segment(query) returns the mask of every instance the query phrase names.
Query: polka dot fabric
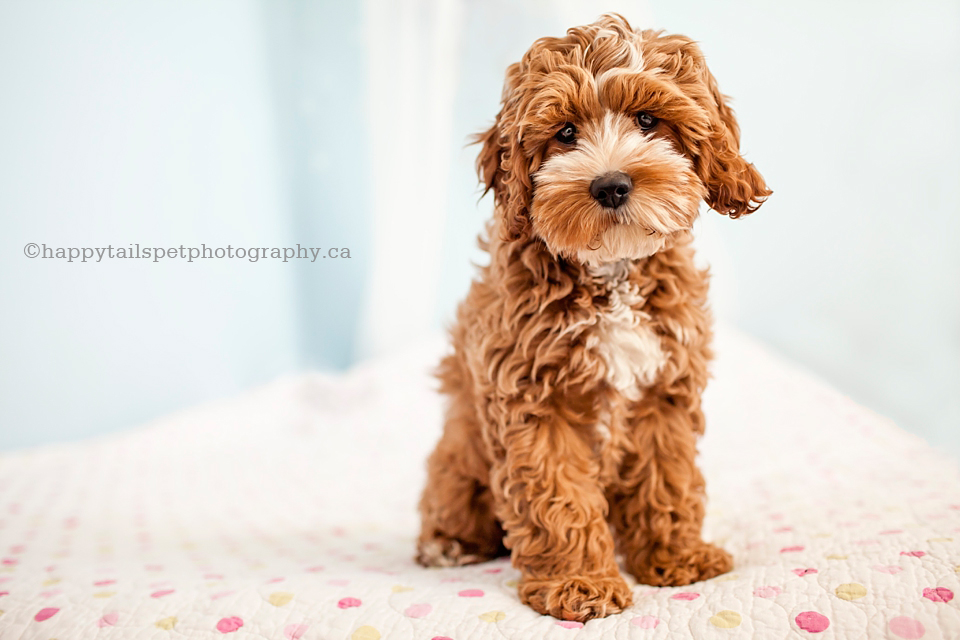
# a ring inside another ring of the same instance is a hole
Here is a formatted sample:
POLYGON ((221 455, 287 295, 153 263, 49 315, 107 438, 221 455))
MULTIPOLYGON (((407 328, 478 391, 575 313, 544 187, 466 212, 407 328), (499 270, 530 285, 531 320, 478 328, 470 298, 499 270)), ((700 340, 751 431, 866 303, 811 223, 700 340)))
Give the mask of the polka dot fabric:
POLYGON ((441 404, 427 375, 443 348, 439 341, 336 377, 315 374, 284 379, 240 398, 200 407, 114 437, 0 456, 0 638, 37 639, 391 640, 831 638, 960 639, 960 481, 956 468, 920 441, 727 329, 719 332, 715 377, 705 399, 709 425, 700 450, 710 493, 706 534, 734 553, 732 573, 678 589, 634 585, 634 605, 622 614, 581 624, 538 615, 517 601, 517 573, 505 559, 472 567, 426 570, 412 562, 424 460, 440 431, 441 404))

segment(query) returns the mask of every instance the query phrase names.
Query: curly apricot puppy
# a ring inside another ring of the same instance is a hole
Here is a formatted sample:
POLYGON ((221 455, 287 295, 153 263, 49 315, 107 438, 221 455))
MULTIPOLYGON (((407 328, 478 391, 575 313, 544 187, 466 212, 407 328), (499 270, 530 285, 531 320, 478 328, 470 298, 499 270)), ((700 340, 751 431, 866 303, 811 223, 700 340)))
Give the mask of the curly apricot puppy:
POLYGON ((626 567, 642 584, 683 585, 722 574, 733 567, 729 553, 701 540, 705 483, 695 461, 697 438, 705 429, 700 397, 707 381, 711 320, 706 304, 708 274, 694 267, 690 230, 702 201, 732 219, 756 210, 770 193, 756 169, 739 155, 739 127, 694 41, 682 36, 633 30, 623 17, 608 14, 592 25, 570 29, 565 37, 540 39, 507 73, 501 109, 492 128, 477 138, 483 145, 477 165, 482 182, 495 194, 495 216, 488 226, 490 260, 460 307, 452 336, 454 352, 441 363, 439 377, 450 402, 443 435, 428 463, 428 481, 420 506, 422 517, 418 561, 425 566, 453 566, 484 561, 509 552, 522 575, 518 593, 535 611, 578 622, 617 613, 631 604, 631 592, 618 570, 615 552, 623 553, 626 567))

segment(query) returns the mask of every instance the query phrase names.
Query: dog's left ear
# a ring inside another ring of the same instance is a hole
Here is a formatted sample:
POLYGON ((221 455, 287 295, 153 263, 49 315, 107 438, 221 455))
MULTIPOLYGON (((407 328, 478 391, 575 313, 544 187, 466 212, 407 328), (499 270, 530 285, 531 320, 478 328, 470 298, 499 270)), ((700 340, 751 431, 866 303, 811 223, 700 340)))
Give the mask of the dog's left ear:
POLYGON ((720 93, 717 83, 700 56, 700 72, 709 95, 708 100, 713 104, 705 105, 710 114, 710 131, 707 137, 701 144, 701 152, 696 164, 697 172, 709 192, 705 201, 713 209, 732 218, 755 212, 772 192, 755 167, 741 156, 739 148, 740 132, 734 113, 727 103, 727 97, 720 93))

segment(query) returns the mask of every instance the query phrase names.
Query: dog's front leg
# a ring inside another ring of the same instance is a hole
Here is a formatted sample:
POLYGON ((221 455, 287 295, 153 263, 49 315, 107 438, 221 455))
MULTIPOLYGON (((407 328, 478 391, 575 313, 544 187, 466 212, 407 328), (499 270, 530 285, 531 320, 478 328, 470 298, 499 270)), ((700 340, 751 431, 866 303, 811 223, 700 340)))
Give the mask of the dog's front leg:
POLYGON ((732 569, 732 557, 724 550, 701 539, 701 527, 704 514, 704 481, 696 462, 696 443, 703 420, 698 403, 692 403, 689 396, 652 393, 637 408, 637 422, 632 431, 635 453, 624 461, 621 477, 623 485, 611 499, 611 520, 615 527, 628 570, 642 583, 658 586, 679 586, 714 577, 732 569))
POLYGON ((558 419, 549 420, 541 417, 526 423, 508 425, 501 430, 498 443, 501 455, 494 467, 492 481, 498 515, 506 531, 505 544, 511 551, 513 565, 523 572, 518 589, 521 600, 537 611, 560 619, 582 621, 619 612, 631 603, 631 592, 619 572, 614 555, 614 542, 606 517, 608 508, 598 477, 598 465, 589 443, 570 426, 558 419))

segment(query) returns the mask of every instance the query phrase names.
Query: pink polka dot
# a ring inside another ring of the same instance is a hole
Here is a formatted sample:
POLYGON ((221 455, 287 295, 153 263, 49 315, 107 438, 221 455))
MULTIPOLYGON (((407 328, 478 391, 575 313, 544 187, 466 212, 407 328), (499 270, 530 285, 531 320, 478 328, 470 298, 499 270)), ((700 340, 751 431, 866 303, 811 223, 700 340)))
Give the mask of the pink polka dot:
POLYGON ((488 569, 484 570, 484 573, 493 574, 499 573, 502 572, 502 568, 491 568, 493 569, 488 569))
POLYGON ((925 556, 927 554, 923 551, 904 551, 899 553, 902 556, 917 557, 917 558, 925 556))
POLYGON ((461 597, 484 597, 484 592, 479 589, 467 589, 459 592, 458 595, 461 597))
POLYGON ((655 629, 660 622, 660 620, 654 616, 648 615, 635 617, 631 620, 631 624, 642 629, 655 629))
POLYGON ((431 639, 432 640, 453 640, 453 639, 447 636, 436 636, 431 639))
POLYGON ((782 588, 775 586, 762 586, 757 588, 753 591, 753 595, 758 597, 767 598, 774 598, 778 596, 782 593, 782 588))
POLYGON ((160 598, 175 592, 175 590, 171 589, 165 590, 160 590, 153 593, 151 595, 152 598, 160 598))
POLYGON ((582 622, 572 621, 556 621, 557 625, 567 629, 576 629, 581 628, 584 626, 582 622))
POLYGON ((117 581, 112 579, 108 579, 106 580, 101 580, 93 582, 94 587, 95 586, 105 586, 113 584, 117 583, 115 582, 117 581))
POLYGON ((322 571, 325 567, 317 565, 319 566, 313 566, 306 569, 307 572, 317 572, 322 571))
POLYGON ((358 607, 362 604, 361 600, 353 597, 345 597, 338 601, 337 606, 341 609, 346 609, 354 607, 358 607))
POLYGON ((6 596, 9 595, 9 591, 0 591, 0 597, 6 596))
POLYGON ((98 626, 102 628, 109 626, 114 626, 118 620, 118 612, 110 612, 101 617, 98 622, 98 626))
POLYGON ((905 616, 899 616, 889 620, 889 628, 892 633, 898 637, 908 640, 915 640, 923 637, 925 633, 925 629, 922 623, 915 619, 905 616))
POLYGON ((45 621, 55 615, 59 610, 59 608, 42 608, 34 617, 34 619, 39 622, 45 621))
POLYGON ((938 587, 934 588, 923 588, 923 597, 935 602, 943 603, 950 602, 954 597, 953 591, 944 587, 938 587))
POLYGON ((798 576, 805 576, 810 574, 814 574, 818 573, 818 570, 814 568, 799 568, 791 571, 798 576))
POLYGON ((421 618, 427 616, 432 610, 432 606, 427 603, 417 603, 411 605, 405 609, 404 613, 407 617, 414 618, 421 618))
POLYGON ((818 633, 827 629, 830 624, 829 619, 825 616, 817 612, 811 611, 805 611, 796 616, 795 621, 798 627, 802 630, 812 633, 818 633))
POLYGON ((299 640, 308 629, 310 626, 303 624, 289 624, 284 629, 284 636, 290 640, 299 640))
POLYGON ((233 594, 236 591, 231 590, 219 592, 212 595, 211 598, 212 600, 216 600, 233 594))
POLYGON ((223 618, 217 623, 216 628, 219 631, 224 634, 234 632, 241 628, 244 624, 242 619, 236 616, 223 618))
POLYGON ((18 560, 14 558, 2 558, 4 559, 0 560, 0 564, 4 565, 5 566, 12 566, 17 564, 18 560))
POLYGON ((901 567, 894 565, 884 566, 886 565, 874 565, 872 568, 877 571, 891 575, 895 575, 899 573, 903 570, 901 567))
POLYGON ((799 552, 804 551, 805 547, 801 545, 797 545, 795 546, 791 546, 785 547, 780 550, 780 553, 799 552))
POLYGON ((671 599, 678 600, 692 601, 700 597, 700 593, 690 592, 679 592, 671 596, 671 599))
POLYGON ((336 586, 345 586, 349 584, 349 580, 341 579, 334 579, 328 581, 328 584, 336 586))
POLYGON ((892 529, 888 530, 880 531, 880 535, 894 535, 898 534, 903 533, 903 529, 892 529))

